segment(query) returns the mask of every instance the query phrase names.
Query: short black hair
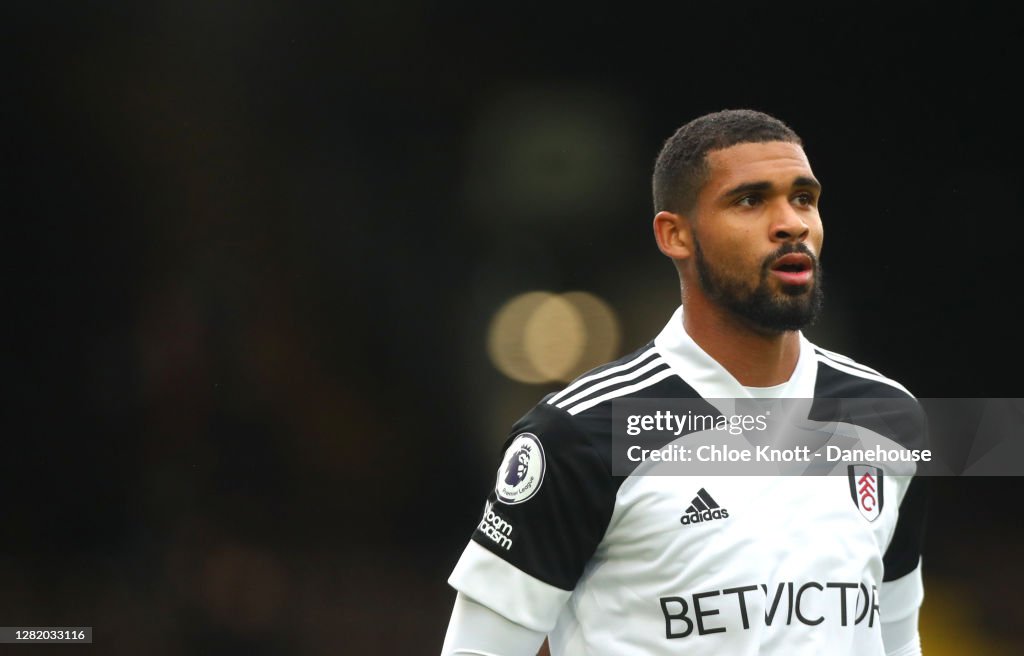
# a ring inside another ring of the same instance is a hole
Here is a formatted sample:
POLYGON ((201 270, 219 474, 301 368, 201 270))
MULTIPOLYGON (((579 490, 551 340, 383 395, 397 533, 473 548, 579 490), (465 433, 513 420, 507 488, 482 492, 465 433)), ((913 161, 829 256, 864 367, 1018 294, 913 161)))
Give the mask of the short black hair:
POLYGON ((706 180, 709 171, 706 157, 708 152, 744 143, 760 143, 776 141, 790 142, 802 146, 802 140, 791 128, 781 121, 765 113, 748 109, 717 111, 697 118, 680 127, 665 143, 656 160, 652 182, 655 212, 664 211, 686 214, 693 210, 700 190, 706 180))

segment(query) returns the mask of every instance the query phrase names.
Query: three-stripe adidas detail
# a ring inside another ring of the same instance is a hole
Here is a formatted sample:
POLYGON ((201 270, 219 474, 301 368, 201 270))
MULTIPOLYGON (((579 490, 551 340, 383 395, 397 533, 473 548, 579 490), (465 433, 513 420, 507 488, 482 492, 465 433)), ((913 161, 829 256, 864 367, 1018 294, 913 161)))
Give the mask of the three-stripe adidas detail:
POLYGON ((815 346, 816 357, 819 362, 845 373, 888 385, 897 389, 912 397, 913 395, 901 384, 884 376, 875 370, 860 364, 845 356, 815 346))
POLYGON ((667 362, 654 348, 649 348, 627 362, 582 377, 549 399, 547 403, 562 409, 570 414, 575 415, 608 400, 625 395, 655 384, 674 374, 667 362))

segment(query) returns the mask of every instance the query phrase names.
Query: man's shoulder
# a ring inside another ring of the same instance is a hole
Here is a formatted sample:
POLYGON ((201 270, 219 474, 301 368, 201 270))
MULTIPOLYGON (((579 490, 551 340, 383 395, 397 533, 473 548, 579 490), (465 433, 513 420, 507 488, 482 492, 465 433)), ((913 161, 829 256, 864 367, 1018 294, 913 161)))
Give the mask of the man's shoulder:
POLYGON ((540 404, 553 407, 573 417, 583 418, 598 415, 610 414, 612 401, 619 399, 641 398, 696 397, 697 393, 678 377, 652 341, 635 351, 618 359, 585 372, 562 389, 545 397, 540 404))
POLYGON ((698 394, 678 376, 651 341, 640 348, 618 359, 585 372, 561 389, 547 395, 515 424, 512 435, 522 432, 536 433, 545 443, 555 441, 561 443, 581 441, 602 446, 611 437, 613 402, 632 399, 699 398, 698 394))
POLYGON ((605 473, 610 471, 610 445, 612 437, 612 401, 639 398, 675 398, 697 394, 677 376, 654 346, 652 341, 642 347, 618 359, 585 372, 561 389, 546 395, 514 424, 505 445, 506 452, 517 438, 537 440, 553 469, 597 467, 605 473))
POLYGON ((846 355, 811 344, 818 365, 815 392, 816 397, 888 398, 915 398, 913 394, 902 384, 879 371, 846 355))
POLYGON ((838 421, 866 428, 907 448, 925 448, 927 444, 927 421, 921 404, 906 387, 878 371, 841 354, 814 346, 818 366, 815 387, 815 401, 810 418, 822 421, 838 421))
POLYGON ((638 349, 618 359, 596 367, 580 375, 560 389, 546 395, 515 424, 514 431, 538 429, 553 435, 586 434, 594 430, 594 423, 586 420, 598 415, 603 415, 611 400, 641 390, 651 381, 664 377, 669 368, 654 348, 652 341, 638 349))

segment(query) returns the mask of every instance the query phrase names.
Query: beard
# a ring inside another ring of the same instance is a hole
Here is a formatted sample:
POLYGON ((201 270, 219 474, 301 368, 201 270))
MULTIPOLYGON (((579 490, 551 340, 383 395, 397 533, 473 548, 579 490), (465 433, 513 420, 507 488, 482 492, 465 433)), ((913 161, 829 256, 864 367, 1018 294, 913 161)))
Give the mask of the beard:
POLYGON ((804 244, 787 243, 766 258, 762 264, 757 285, 751 289, 748 283, 720 268, 711 265, 705 257, 699 241, 695 239, 695 261, 700 285, 707 296, 759 332, 773 334, 800 329, 813 324, 818 315, 823 303, 822 269, 818 260, 804 244), (792 253, 807 254, 812 260, 813 276, 809 285, 783 285, 780 293, 773 290, 769 280, 771 264, 780 257, 792 253))

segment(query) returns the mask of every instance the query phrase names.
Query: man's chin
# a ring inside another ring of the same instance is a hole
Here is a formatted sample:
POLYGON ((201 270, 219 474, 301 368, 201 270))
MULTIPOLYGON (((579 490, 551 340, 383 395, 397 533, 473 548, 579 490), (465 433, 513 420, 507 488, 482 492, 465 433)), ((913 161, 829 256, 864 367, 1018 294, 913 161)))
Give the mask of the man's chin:
POLYGON ((781 290, 782 294, 790 298, 805 296, 810 296, 814 288, 813 283, 806 283, 808 284, 788 285, 782 285, 781 290))

